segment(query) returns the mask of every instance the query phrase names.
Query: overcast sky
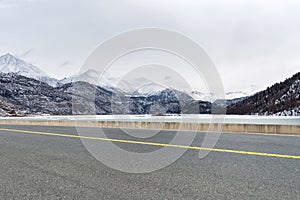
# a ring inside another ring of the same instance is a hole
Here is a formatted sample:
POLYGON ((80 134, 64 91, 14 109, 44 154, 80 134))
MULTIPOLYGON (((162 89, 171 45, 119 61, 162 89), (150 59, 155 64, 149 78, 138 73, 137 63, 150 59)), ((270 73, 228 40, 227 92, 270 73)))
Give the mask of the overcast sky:
POLYGON ((191 38, 203 47, 214 62, 222 78, 226 91, 247 90, 252 87, 256 90, 263 89, 267 86, 284 79, 300 71, 300 1, 278 0, 223 0, 209 0, 205 1, 197 0, 153 0, 149 1, 135 0, 0 0, 0 55, 10 52, 39 67, 51 76, 58 78, 69 76, 78 72, 82 64, 91 51, 103 41, 118 33, 137 28, 146 27, 158 27, 172 29, 184 34, 191 38))

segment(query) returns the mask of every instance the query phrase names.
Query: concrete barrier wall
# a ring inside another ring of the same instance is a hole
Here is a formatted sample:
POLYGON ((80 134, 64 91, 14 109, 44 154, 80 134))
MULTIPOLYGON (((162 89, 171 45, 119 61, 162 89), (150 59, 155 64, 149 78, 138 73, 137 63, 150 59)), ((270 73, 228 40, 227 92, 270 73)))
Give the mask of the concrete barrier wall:
MULTIPOLYGON (((180 130, 187 130, 208 131, 210 126, 215 126, 216 129, 219 124, 198 123, 189 123, 167 122, 140 122, 106 121, 73 121, 51 120, 12 120, 9 119, 5 120, 0 120, 0 124, 15 125, 29 125, 52 126, 71 126, 92 127, 99 126, 97 127, 114 128, 128 128, 147 129, 180 130)), ((257 124, 223 124, 222 130, 223 132, 244 133, 255 133, 278 134, 283 134, 300 135, 300 125, 279 125, 257 124)))

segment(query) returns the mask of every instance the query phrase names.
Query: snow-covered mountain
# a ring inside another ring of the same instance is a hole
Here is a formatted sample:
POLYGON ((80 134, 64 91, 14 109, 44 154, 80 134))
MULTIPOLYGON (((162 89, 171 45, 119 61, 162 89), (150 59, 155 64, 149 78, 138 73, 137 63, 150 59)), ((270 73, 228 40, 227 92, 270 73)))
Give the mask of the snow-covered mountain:
MULTIPOLYGON (((256 93, 254 92, 256 91, 248 90, 250 89, 243 91, 237 91, 225 92, 225 100, 234 100, 241 99, 245 97, 250 96, 256 93)), ((190 94, 194 99, 199 100, 203 100, 212 102, 212 93, 208 93, 196 91, 192 91, 190 94)))
POLYGON ((246 114, 269 115, 297 116, 300 116, 300 71, 298 73, 282 82, 277 83, 269 87, 265 90, 259 92, 241 101, 232 104, 227 107, 228 114, 246 114))
POLYGON ((0 72, 3 73, 13 73, 38 80, 52 86, 56 87, 58 84, 58 80, 54 78, 49 77, 47 74, 37 67, 18 58, 9 53, 0 57, 0 72))
POLYGON ((28 76, 38 77, 39 76, 47 76, 44 72, 37 67, 32 65, 32 64, 27 63, 24 61, 15 57, 12 55, 8 53, 0 57, 0 69, 2 73, 18 73, 19 75, 28 76))
POLYGON ((118 82, 118 78, 116 78, 108 74, 102 75, 102 73, 93 69, 90 69, 82 73, 74 75, 70 77, 60 80, 60 83, 63 84, 72 83, 80 81, 87 82, 91 84, 97 85, 102 87, 106 87, 107 89, 114 90, 116 89, 116 86, 118 82))
POLYGON ((158 95, 160 93, 164 90, 166 89, 166 88, 159 85, 158 85, 151 83, 146 83, 142 85, 134 90, 131 95, 132 97, 136 97, 139 96, 139 97, 143 96, 147 97, 148 96, 158 95))
POLYGON ((208 93, 197 91, 192 91, 191 93, 190 91, 190 96, 191 96, 196 100, 200 100, 212 102, 212 93, 208 93))
POLYGON ((70 76, 72 77, 65 78, 59 81, 63 84, 75 82, 80 81, 96 84, 100 75, 100 72, 90 69, 92 70, 89 70, 81 74, 70 76))

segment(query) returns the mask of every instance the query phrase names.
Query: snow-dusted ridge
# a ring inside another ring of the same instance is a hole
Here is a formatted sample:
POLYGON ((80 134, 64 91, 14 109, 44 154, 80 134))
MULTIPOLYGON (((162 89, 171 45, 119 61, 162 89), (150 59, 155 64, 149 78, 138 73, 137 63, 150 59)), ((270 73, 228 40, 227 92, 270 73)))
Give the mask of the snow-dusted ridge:
POLYGON ((55 87, 60 83, 57 79, 49 77, 46 73, 37 67, 18 58, 9 53, 0 57, 0 72, 3 73, 13 73, 38 80, 46 83, 51 86, 55 87))

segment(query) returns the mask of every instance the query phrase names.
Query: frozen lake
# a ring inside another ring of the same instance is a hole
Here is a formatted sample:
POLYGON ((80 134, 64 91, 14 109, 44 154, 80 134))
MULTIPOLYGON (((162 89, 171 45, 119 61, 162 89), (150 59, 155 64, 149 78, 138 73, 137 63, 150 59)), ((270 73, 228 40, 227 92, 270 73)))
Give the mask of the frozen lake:
POLYGON ((140 115, 89 115, 87 116, 42 116, 20 117, 0 117, 0 120, 38 120, 71 121, 75 120, 84 121, 114 121, 149 122, 182 122, 203 123, 218 122, 230 124, 267 124, 290 125, 300 125, 300 117, 273 116, 247 116, 227 115, 223 116, 215 115, 178 115, 162 116, 140 115))

